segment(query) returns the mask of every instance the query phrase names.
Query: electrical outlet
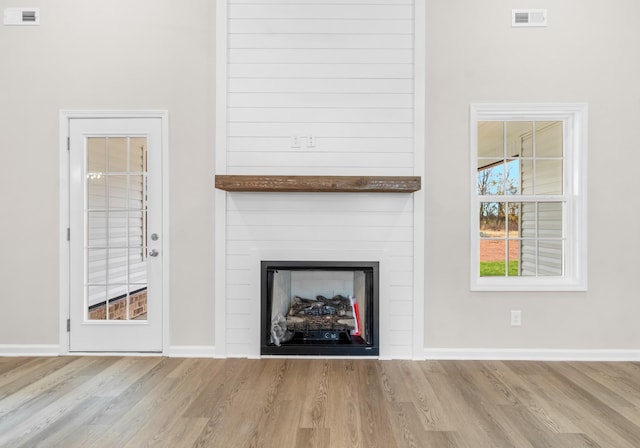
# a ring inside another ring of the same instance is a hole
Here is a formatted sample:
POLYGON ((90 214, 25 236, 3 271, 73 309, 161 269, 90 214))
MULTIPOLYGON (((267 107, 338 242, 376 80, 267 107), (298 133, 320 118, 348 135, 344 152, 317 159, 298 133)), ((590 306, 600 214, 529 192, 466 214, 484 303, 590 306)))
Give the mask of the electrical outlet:
POLYGON ((511 326, 521 326, 522 322, 522 314, 520 310, 512 310, 511 313, 511 326))
POLYGON ((296 135, 292 135, 291 138, 291 144, 290 142, 291 148, 300 148, 301 146, 301 142, 300 144, 301 139, 300 136, 296 135))
POLYGON ((307 136, 307 147, 310 148, 314 148, 316 145, 316 139, 314 135, 311 135, 307 136))

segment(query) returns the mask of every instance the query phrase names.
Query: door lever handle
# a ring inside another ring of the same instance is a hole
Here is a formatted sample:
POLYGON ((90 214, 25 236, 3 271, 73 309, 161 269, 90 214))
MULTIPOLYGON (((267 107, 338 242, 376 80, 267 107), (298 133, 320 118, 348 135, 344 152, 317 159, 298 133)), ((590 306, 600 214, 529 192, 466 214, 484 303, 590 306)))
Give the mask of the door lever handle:
POLYGON ((153 257, 157 257, 159 253, 156 249, 154 249, 149 252, 149 256, 153 257))

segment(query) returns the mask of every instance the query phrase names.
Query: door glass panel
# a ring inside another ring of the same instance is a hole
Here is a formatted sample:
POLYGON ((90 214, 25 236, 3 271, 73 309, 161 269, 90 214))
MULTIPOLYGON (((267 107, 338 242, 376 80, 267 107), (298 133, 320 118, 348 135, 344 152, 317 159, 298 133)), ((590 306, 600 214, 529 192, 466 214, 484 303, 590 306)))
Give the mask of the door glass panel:
POLYGON ((137 172, 146 173, 147 169, 147 165, 146 163, 147 157, 146 148, 147 144, 146 142, 146 138, 142 137, 139 137, 130 139, 129 164, 130 168, 129 171, 133 173, 137 172))
POLYGON ((127 172, 128 144, 129 139, 125 137, 111 137, 107 138, 108 166, 108 170, 110 173, 127 172))
POLYGON ((91 320, 147 320, 147 277, 146 224, 147 206, 146 202, 147 176, 146 154, 147 142, 146 137, 92 137, 87 139, 87 173, 86 178, 87 202, 85 212, 87 230, 86 261, 86 319, 91 320))
POLYGON ((87 289, 88 315, 88 319, 93 320, 107 320, 107 309, 104 304, 105 304, 107 296, 106 291, 106 286, 101 285, 99 286, 89 286, 87 289))
POLYGON ((106 178, 102 172, 92 172, 87 179, 87 191, 89 199, 90 210, 104 210, 107 206, 106 200, 107 196, 107 187, 106 178))
POLYGON ((121 209, 126 209, 127 205, 128 187, 128 179, 127 175, 108 175, 108 206, 110 210, 121 209))
POLYGON ((106 139, 102 138, 89 137, 87 140, 88 152, 88 171, 94 173, 102 173, 106 171, 106 139))
POLYGON ((106 246, 107 242, 107 213, 103 211, 89 211, 87 219, 87 229, 88 241, 90 241, 93 248, 106 246))
MULTIPOLYGON (((108 271, 107 266, 107 248, 92 248, 88 250, 88 280, 90 285, 99 285, 104 290, 106 287, 106 275, 108 271)), ((94 303, 90 303, 92 306, 94 303)))

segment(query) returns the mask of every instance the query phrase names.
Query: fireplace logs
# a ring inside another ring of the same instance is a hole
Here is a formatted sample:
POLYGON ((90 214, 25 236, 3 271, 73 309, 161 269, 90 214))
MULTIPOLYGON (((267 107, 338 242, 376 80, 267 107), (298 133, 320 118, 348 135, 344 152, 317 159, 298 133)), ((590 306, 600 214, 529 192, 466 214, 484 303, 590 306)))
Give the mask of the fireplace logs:
POLYGON ((306 299, 297 296, 293 299, 292 304, 287 314, 287 327, 295 331, 315 330, 324 329, 331 329, 347 331, 355 329, 355 323, 353 310, 350 299, 340 295, 337 295, 330 300, 322 296, 317 296, 315 300, 306 299))

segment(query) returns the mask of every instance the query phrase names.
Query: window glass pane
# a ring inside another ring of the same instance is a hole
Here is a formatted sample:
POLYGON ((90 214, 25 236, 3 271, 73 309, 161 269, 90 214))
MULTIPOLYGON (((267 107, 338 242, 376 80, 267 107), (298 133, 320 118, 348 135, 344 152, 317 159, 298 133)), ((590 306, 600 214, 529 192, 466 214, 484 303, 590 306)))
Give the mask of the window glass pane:
POLYGON ((538 241, 538 276, 561 276, 563 269, 562 263, 563 257, 563 244, 562 240, 545 240, 543 239, 538 241))
POLYGON ((514 195, 521 194, 520 159, 512 159, 505 164, 506 168, 504 183, 505 187, 505 194, 510 195, 514 195))
POLYGON ((522 239, 520 242, 520 276, 537 276, 537 240, 531 239, 522 239))
POLYGON ((501 239, 497 239, 493 240, 489 239, 480 239, 480 269, 479 276, 484 277, 507 276, 505 258, 506 260, 505 249, 505 240, 501 239))
POLYGON ((497 202, 480 202, 480 237, 487 238, 505 238, 506 236, 505 203, 497 202))
POLYGON ((508 269, 507 276, 519 276, 520 274, 519 262, 520 258, 520 241, 516 239, 508 239, 507 242, 508 269))
POLYGON ((506 204, 506 208, 508 219, 508 234, 506 254, 508 260, 507 275, 510 276, 519 276, 520 245, 519 238, 520 236, 522 203, 510 202, 506 204))
POLYGON ((534 156, 533 135, 532 133, 522 137, 522 152, 521 157, 526 157, 531 158, 534 156))
POLYGON ((520 262, 521 264, 520 275, 525 276, 537 276, 537 254, 538 218, 538 208, 536 203, 523 203, 521 207, 522 211, 521 228, 521 235, 522 239, 520 245, 520 262))
POLYGON ((519 235, 521 224, 520 220, 522 205, 521 203, 509 202, 502 205, 506 208, 506 210, 508 217, 508 237, 512 238, 519 237, 519 235))
POLYGON ((563 124, 560 120, 555 122, 536 122, 536 132, 535 155, 537 157, 563 157, 563 124))
POLYGON ((504 123, 500 121, 501 122, 478 122, 478 157, 483 158, 496 158, 500 159, 504 158, 504 123))
POLYGON ((500 195, 504 194, 505 186, 505 167, 503 163, 499 163, 499 164, 480 170, 477 176, 477 191, 479 195, 500 195))
POLYGON ((507 157, 511 158, 516 157, 531 156, 530 150, 531 146, 531 137, 533 130, 533 122, 523 122, 515 121, 506 123, 507 143, 507 157), (527 155, 526 153, 528 149, 529 153, 527 155))
POLYGON ((534 190, 534 165, 533 160, 529 159, 521 160, 520 169, 520 178, 521 194, 526 195, 532 195, 534 190))
POLYGON ((505 161, 501 158, 478 158, 477 164, 478 172, 479 172, 485 169, 488 169, 501 164, 505 161))
POLYGON ((562 203, 558 202, 551 203, 538 203, 538 220, 537 225, 539 238, 555 238, 559 239, 562 238, 563 228, 563 210, 562 203))
POLYGON ((564 256, 563 225, 563 204, 559 202, 551 203, 527 203, 522 205, 521 234, 523 238, 521 245, 521 274, 527 276, 557 276, 562 274, 564 256))
POLYGON ((520 231, 521 237, 526 238, 537 238, 537 218, 536 203, 522 203, 521 206, 521 218, 520 231))
POLYGON ((535 163, 535 194, 539 195, 562 194, 563 192, 563 164, 562 160, 543 160, 537 159, 535 163))
POLYGON ((127 159, 128 139, 125 137, 112 137, 108 139, 108 168, 109 172, 125 172, 128 170, 127 165, 127 159))

